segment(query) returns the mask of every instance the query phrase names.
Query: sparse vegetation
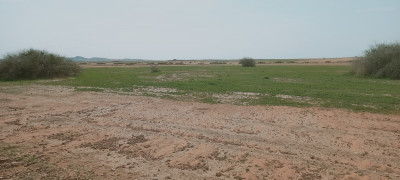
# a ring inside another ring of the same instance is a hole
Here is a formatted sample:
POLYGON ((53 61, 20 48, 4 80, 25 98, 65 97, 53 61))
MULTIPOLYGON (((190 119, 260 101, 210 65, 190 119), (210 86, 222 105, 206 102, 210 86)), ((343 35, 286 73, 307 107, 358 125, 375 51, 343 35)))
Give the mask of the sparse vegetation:
POLYGON ((129 66, 130 65, 136 65, 138 63, 134 62, 130 62, 128 63, 124 63, 129 66))
POLYGON ((148 67, 138 67, 133 70, 129 68, 87 68, 85 72, 73 79, 66 79, 61 81, 47 82, 45 84, 92 88, 99 89, 106 88, 104 90, 132 92, 132 89, 143 87, 170 88, 178 91, 164 93, 185 99, 195 96, 198 101, 216 103, 214 94, 228 94, 234 92, 247 92, 260 94, 253 98, 242 101, 250 105, 278 105, 301 106, 314 106, 344 108, 361 111, 380 112, 395 112, 400 110, 400 95, 398 91, 400 87, 400 81, 383 79, 359 78, 346 73, 350 67, 344 66, 311 66, 259 66, 252 68, 244 68, 240 66, 227 66, 163 66, 162 72, 156 73, 149 73, 148 67))
POLYGON ((0 61, 0 79, 3 80, 33 79, 46 78, 54 78, 75 76, 81 72, 81 69, 79 65, 71 60, 61 56, 50 53, 46 51, 42 50, 29 49, 13 54, 9 54, 4 57, 4 60, 0 61))
POLYGON ((214 62, 210 62, 210 64, 228 64, 226 62, 222 61, 212 61, 214 62))
POLYGON ((158 62, 159 65, 169 65, 171 63, 167 62, 158 62))
POLYGON ((240 59, 239 64, 240 64, 244 67, 255 67, 256 65, 256 63, 254 59, 252 58, 247 57, 240 59))
POLYGON ((358 76, 370 76, 374 77, 383 78, 400 79, 400 43, 394 43, 390 44, 377 44, 373 46, 369 49, 364 52, 364 57, 360 57, 357 61, 353 62, 352 73, 358 76))

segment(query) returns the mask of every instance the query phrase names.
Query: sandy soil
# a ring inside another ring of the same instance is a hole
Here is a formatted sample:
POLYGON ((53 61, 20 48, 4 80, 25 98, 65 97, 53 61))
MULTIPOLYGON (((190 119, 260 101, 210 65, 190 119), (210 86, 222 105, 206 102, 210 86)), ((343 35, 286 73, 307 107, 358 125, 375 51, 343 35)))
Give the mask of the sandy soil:
POLYGON ((173 101, 147 97, 87 92, 76 92, 71 89, 51 86, 35 86, 13 87, 0 87, 0 179, 165 179, 400 179, 400 116, 365 113, 356 113, 345 110, 333 109, 262 106, 242 106, 173 101))

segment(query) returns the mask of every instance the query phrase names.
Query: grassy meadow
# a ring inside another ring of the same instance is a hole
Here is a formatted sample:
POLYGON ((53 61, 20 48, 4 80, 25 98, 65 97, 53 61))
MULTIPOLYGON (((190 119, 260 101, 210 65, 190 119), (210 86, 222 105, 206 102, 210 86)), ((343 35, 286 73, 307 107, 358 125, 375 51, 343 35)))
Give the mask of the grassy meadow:
POLYGON ((58 81, 40 82, 44 84, 71 86, 80 91, 101 91, 139 95, 155 96, 174 99, 195 101, 211 103, 224 103, 248 105, 283 105, 303 107, 315 106, 333 108, 344 108, 353 110, 383 113, 393 113, 398 114, 400 109, 400 80, 396 80, 356 77, 349 74, 349 66, 284 66, 260 66, 247 68, 238 66, 160 66, 160 72, 152 73, 148 67, 120 67, 86 68, 83 73, 75 78, 58 81))
POLYGON ((231 65, 215 66, 160 66, 160 72, 151 72, 149 67, 102 67, 86 68, 78 77, 54 81, 40 80, 0 81, 0 86, 29 84, 58 85, 74 87, 76 91, 86 91, 107 92, 132 95, 154 96, 171 99, 212 103, 225 103, 243 105, 283 105, 301 107, 313 107, 343 108, 358 111, 365 111, 369 112, 399 114, 400 110, 400 80, 396 80, 359 77, 348 74, 350 66, 316 65, 280 65, 249 67, 244 67, 231 65))

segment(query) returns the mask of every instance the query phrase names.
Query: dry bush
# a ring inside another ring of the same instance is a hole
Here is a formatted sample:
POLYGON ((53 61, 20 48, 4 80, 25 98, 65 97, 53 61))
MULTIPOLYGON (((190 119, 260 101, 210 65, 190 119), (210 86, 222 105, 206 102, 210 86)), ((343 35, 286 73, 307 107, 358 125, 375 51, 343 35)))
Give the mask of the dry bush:
POLYGON ((152 73, 159 72, 160 72, 160 69, 158 65, 154 64, 153 63, 150 67, 150 69, 152 73))

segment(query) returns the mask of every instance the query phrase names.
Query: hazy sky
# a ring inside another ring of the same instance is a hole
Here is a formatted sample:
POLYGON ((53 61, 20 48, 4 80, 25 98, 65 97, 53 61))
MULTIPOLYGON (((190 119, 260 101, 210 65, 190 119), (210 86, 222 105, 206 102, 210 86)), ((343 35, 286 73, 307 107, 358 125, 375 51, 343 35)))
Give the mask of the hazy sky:
POLYGON ((366 48, 375 43, 400 42, 400 0, 212 0, 0 0, 0 56, 23 49, 32 48, 43 49, 66 56, 104 57, 111 58, 174 59, 206 59, 210 58, 225 59, 246 57, 261 58, 292 58, 337 57, 360 56, 366 48))

